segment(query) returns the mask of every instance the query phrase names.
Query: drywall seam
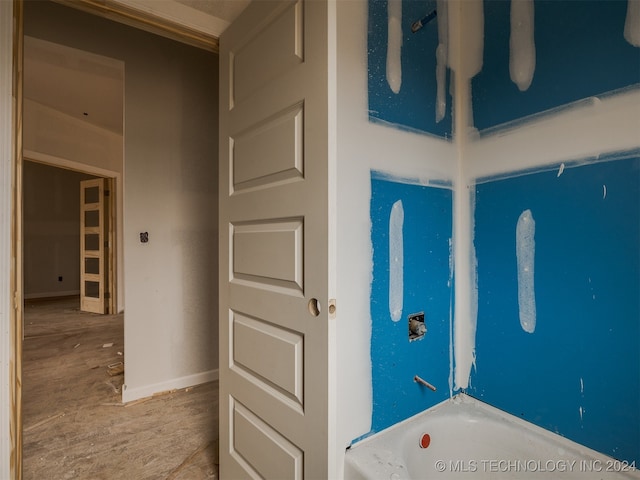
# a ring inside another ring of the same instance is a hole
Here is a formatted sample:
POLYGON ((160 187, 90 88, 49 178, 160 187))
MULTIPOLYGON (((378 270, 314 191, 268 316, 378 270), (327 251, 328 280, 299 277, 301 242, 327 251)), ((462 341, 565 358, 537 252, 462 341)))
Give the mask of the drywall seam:
POLYGON ((453 90, 454 106, 454 142, 457 152, 457 168, 454 193, 454 232, 453 237, 455 280, 454 288, 455 308, 453 316, 453 355, 454 359, 453 390, 464 389, 468 387, 472 368, 475 364, 475 337, 477 317, 477 291, 475 251, 473 243, 474 233, 473 209, 475 204, 474 187, 468 180, 466 162, 469 138, 472 131, 471 79, 482 67, 483 17, 483 2, 466 2, 462 0, 454 0, 449 3, 450 34, 450 53, 449 62, 454 78, 453 90), (474 47, 469 54, 465 46, 470 44, 474 47))
POLYGON ((606 154, 586 157, 568 158, 559 163, 543 164, 529 168, 508 171, 498 174, 475 178, 474 180, 476 185, 491 182, 515 178, 532 174, 553 171, 557 171, 557 177, 561 176, 565 170, 591 164, 622 160, 640 156, 640 147, 627 150, 611 151, 606 154))
POLYGON ((638 112, 640 108, 640 88, 635 86, 607 95, 583 100, 568 107, 557 110, 554 115, 546 114, 524 124, 519 124, 519 128, 504 131, 488 136, 483 136, 473 142, 473 161, 467 164, 469 178, 483 178, 556 164, 571 159, 597 158, 615 152, 637 149, 640 145, 638 133, 638 112), (541 143, 541 138, 553 139, 541 143), (512 152, 519 152, 515 157, 512 152), (587 131, 590 135, 583 135, 587 131))

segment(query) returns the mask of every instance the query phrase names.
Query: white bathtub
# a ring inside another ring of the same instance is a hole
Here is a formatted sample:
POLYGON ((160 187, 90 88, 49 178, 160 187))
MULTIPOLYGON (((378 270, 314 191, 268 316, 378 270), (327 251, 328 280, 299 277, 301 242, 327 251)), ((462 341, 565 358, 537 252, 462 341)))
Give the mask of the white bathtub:
POLYGON ((357 443, 347 451, 345 463, 345 480, 382 479, 387 480, 444 478, 471 479, 559 479, 640 479, 640 464, 637 469, 625 462, 620 462, 501 411, 465 395, 461 394, 390 428, 357 443), (421 441, 428 447, 420 447, 421 441))

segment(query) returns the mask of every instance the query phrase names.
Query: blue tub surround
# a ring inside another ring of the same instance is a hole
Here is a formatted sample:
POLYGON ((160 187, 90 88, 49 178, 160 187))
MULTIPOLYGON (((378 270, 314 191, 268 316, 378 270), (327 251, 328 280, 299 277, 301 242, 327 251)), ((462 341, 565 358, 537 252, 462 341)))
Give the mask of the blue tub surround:
MULTIPOLYGON (((404 130, 452 138, 452 116, 456 119, 451 172, 455 187, 413 184, 371 172, 372 278, 370 302, 373 415, 371 432, 378 432, 455 394, 463 391, 506 412, 614 458, 640 465, 640 130, 640 0, 483 0, 449 3, 445 0, 368 0, 368 95, 370 120, 404 130), (424 336, 412 337, 410 316, 424 312, 424 336), (450 249, 456 245, 454 275, 450 249), (410 28, 424 18, 422 28, 410 28), (457 225, 454 243, 451 224, 457 225)), ((428 146, 424 155, 425 170, 443 169, 428 146)), ((395 147, 400 155, 404 146, 400 139, 395 147)), ((429 137, 427 143, 446 144, 429 137)))
POLYGON ((637 155, 629 158, 565 168, 564 163, 553 170, 481 183, 476 186, 475 242, 478 270, 478 315, 476 339, 476 364, 467 393, 522 418, 615 458, 640 462, 640 159, 637 155), (535 255, 529 250, 530 260, 536 262, 530 278, 521 279, 521 250, 532 248, 532 244, 521 246, 523 212, 531 212, 530 218, 535 220, 535 255), (522 292, 522 282, 529 291, 522 292))
POLYGON ((450 76, 447 64, 447 40, 448 34, 447 1, 433 1, 369 0, 368 50, 368 72, 369 116, 372 121, 384 123, 399 128, 451 139, 452 131, 452 101, 449 88, 450 76), (416 29, 412 25, 423 20, 423 27, 416 29), (430 14, 434 15, 429 21, 430 14))
POLYGON ((450 331, 451 297, 450 244, 452 232, 452 189, 404 183, 390 180, 378 172, 373 172, 371 182, 372 193, 371 206, 373 257, 373 272, 371 290, 372 335, 371 344, 373 403, 372 433, 382 430, 448 398, 450 394, 450 331), (421 313, 426 331, 422 337, 412 340, 409 331, 410 317, 420 318, 421 313), (415 375, 436 389, 414 380, 415 375))
MULTIPOLYGON (((553 111, 569 104, 628 88, 636 88, 640 82, 640 54, 636 0, 521 0, 514 2, 507 0, 479 0, 472 28, 467 28, 466 65, 458 73, 471 81, 472 114, 471 125, 482 133, 519 123, 525 118, 553 111)), ((369 0, 368 55, 369 114, 371 119, 398 127, 448 138, 452 136, 451 66, 456 59, 448 40, 448 1, 369 0), (414 33, 411 26, 435 11, 438 15, 414 33)))
POLYGON ((594 1, 590 0, 535 0, 530 14, 533 21, 532 43, 534 51, 519 53, 525 59, 532 54, 534 59, 534 68, 530 85, 524 90, 512 78, 513 60, 516 56, 512 50, 512 5, 524 3, 501 0, 485 0, 484 5, 484 46, 481 71, 472 79, 473 124, 480 132, 502 126, 588 98, 638 85, 640 81, 640 49, 625 37, 629 2, 625 0, 594 1))

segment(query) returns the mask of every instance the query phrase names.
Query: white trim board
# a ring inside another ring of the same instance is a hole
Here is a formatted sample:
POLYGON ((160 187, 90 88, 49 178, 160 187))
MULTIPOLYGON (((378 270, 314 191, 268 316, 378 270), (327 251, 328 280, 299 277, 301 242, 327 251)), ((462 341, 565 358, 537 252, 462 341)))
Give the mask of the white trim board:
POLYGON ((182 389, 218 380, 219 376, 219 370, 215 369, 191 375, 180 377, 157 383, 131 389, 126 389, 126 369, 125 372, 125 383, 122 390, 122 402, 127 403, 136 400, 152 396, 158 393, 182 389))
POLYGON ((102 177, 114 178, 118 184, 121 174, 115 171, 74 161, 44 153, 25 149, 23 152, 23 160, 44 164, 55 167, 71 170, 102 177))

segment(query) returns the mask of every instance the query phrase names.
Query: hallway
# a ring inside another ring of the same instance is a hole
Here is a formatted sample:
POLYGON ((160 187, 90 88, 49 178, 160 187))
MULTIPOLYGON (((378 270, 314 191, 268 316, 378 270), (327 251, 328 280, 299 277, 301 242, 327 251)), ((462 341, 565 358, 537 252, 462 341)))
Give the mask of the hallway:
POLYGON ((193 480, 218 478, 218 383, 214 382, 182 390, 168 392, 122 405, 121 400, 123 374, 118 372, 119 362, 124 362, 123 315, 98 315, 79 311, 79 298, 71 297, 58 300, 32 301, 25 304, 25 330, 23 372, 24 479, 48 479, 188 479, 193 480))

